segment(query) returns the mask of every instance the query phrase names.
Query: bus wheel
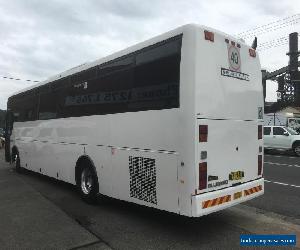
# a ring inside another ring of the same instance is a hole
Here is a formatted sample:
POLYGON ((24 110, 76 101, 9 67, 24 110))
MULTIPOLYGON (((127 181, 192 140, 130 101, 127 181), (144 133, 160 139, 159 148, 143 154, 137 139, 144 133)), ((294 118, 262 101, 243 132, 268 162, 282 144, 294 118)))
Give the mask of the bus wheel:
POLYGON ((293 146, 294 151, 297 156, 300 156, 300 143, 298 143, 300 142, 296 143, 294 147, 293 146))
POLYGON ((18 153, 17 152, 13 155, 12 160, 13 165, 15 168, 17 173, 21 173, 22 172, 22 168, 20 164, 20 158, 18 153))
POLYGON ((84 166, 81 170, 80 174, 80 178, 77 185, 78 185, 79 191, 81 196, 84 201, 90 204, 94 204, 96 202, 96 198, 99 190, 98 179, 96 174, 92 167, 88 166, 84 166))

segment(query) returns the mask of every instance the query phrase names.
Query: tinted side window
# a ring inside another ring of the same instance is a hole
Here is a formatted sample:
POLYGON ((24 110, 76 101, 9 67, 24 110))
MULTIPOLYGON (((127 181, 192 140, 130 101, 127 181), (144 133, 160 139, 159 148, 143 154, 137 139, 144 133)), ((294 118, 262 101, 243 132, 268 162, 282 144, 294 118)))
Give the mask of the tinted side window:
POLYGON ((78 83, 72 83, 68 89, 64 100, 65 108, 65 116, 84 116, 100 114, 117 113, 128 111, 128 103, 130 98, 133 81, 133 73, 134 59, 131 55, 131 57, 124 58, 110 64, 106 64, 99 68, 98 77, 94 79, 77 84, 78 83))
POLYGON ((14 117, 14 121, 31 121, 36 120, 37 116, 38 98, 38 96, 36 90, 34 89, 18 95, 14 97, 9 101, 9 105, 14 117))
POLYGON ((27 119, 52 119, 66 117, 72 117, 136 111, 175 108, 179 108, 179 91, 180 71, 181 45, 182 35, 180 35, 114 60, 92 68, 55 81, 43 86, 39 87, 39 95, 35 102, 31 101, 29 106, 34 107, 39 106, 39 110, 24 111, 24 103, 17 101, 14 107, 16 113, 20 113, 19 118, 23 119, 23 115, 27 112, 27 119))
POLYGON ((279 127, 273 127, 273 135, 283 135, 285 131, 283 128, 279 127))
POLYGON ((12 116, 12 123, 15 122, 19 121, 20 113, 20 105, 18 105, 17 97, 13 96, 8 99, 8 102, 7 107, 9 111, 10 109, 12 116))
POLYGON ((66 89, 69 85, 69 77, 67 77, 55 81, 40 87, 39 90, 39 106, 38 119, 42 120, 53 119, 57 118, 64 117, 64 97, 66 94, 66 89))
POLYGON ((271 128, 269 127, 264 127, 264 135, 270 135, 271 132, 271 128))
POLYGON ((134 79, 134 86, 132 92, 132 96, 129 109, 133 110, 139 110, 160 109, 175 108, 179 107, 179 89, 180 65, 181 39, 176 39, 146 49, 140 52, 136 56, 136 63, 134 79))
POLYGON ((75 74, 71 76, 71 82, 74 83, 80 83, 92 79, 96 78, 97 74, 97 67, 94 67, 75 74))
POLYGON ((68 88, 64 97, 64 113, 62 117, 79 116, 84 116, 100 114, 118 113, 134 111, 162 109, 179 107, 179 88, 180 66, 181 42, 181 36, 180 36, 143 49, 137 52, 103 64, 99 66, 96 79, 87 79, 81 78, 81 81, 75 81, 75 78, 71 78, 71 84, 68 88))
POLYGON ((52 92, 50 84, 47 84, 47 85, 40 87, 39 92, 40 94, 39 99, 40 97, 39 106, 38 119, 43 120, 52 119, 57 118, 56 102, 56 98, 54 93, 52 92))

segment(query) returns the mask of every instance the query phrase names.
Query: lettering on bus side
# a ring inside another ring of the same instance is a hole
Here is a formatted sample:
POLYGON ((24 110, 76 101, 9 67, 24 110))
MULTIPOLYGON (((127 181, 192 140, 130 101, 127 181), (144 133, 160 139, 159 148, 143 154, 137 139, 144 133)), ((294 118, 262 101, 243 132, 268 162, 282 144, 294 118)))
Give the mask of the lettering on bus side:
POLYGON ((221 186, 228 184, 228 180, 223 180, 225 181, 214 182, 216 183, 210 183, 208 184, 208 188, 218 187, 221 186))
POLYGON ((241 80, 250 81, 249 75, 244 73, 239 72, 224 68, 221 68, 221 75, 224 76, 234 78, 241 80))
POLYGON ((109 92, 102 92, 73 96, 66 96, 65 106, 88 105, 93 104, 116 103, 129 102, 146 101, 151 101, 155 100, 171 98, 175 98, 178 94, 178 89, 176 84, 165 84, 157 86, 151 86, 140 88, 134 88, 130 90, 125 90, 109 92))

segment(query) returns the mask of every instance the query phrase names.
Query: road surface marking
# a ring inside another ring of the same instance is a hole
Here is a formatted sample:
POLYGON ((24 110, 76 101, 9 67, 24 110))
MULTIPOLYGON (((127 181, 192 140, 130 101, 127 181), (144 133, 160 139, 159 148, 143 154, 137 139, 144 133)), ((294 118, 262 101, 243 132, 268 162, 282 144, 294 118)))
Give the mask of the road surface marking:
POLYGON ((270 183, 277 184, 281 185, 294 187, 299 188, 300 188, 300 186, 291 184, 284 183, 272 181, 266 180, 264 180, 265 182, 270 183))
POLYGON ((295 165, 283 163, 268 162, 263 162, 266 164, 275 165, 279 166, 292 167, 300 168, 300 165, 295 165))
POLYGON ((283 158, 281 157, 290 158, 299 158, 294 156, 279 155, 266 155, 265 153, 265 157, 272 157, 283 158))

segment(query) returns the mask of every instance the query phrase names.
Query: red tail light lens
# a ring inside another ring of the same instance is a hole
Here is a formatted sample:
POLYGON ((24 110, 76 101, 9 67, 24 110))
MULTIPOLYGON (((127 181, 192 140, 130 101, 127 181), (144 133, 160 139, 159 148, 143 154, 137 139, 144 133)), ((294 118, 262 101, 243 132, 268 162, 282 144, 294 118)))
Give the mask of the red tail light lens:
POLYGON ((214 42, 214 33, 206 30, 204 31, 205 39, 206 40, 210 40, 208 41, 214 42))
POLYGON ((250 48, 249 51, 249 55, 252 57, 256 57, 256 51, 255 50, 250 48))
POLYGON ((199 128, 199 142, 207 142, 208 132, 208 125, 200 125, 199 128))
POLYGON ((262 155, 258 155, 258 175, 262 175, 262 155))
POLYGON ((199 163, 199 190, 202 190, 207 188, 207 162, 201 162, 203 163, 199 163))
POLYGON ((262 130, 263 132, 262 125, 258 125, 258 139, 262 139, 263 134, 262 130))

